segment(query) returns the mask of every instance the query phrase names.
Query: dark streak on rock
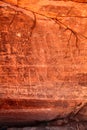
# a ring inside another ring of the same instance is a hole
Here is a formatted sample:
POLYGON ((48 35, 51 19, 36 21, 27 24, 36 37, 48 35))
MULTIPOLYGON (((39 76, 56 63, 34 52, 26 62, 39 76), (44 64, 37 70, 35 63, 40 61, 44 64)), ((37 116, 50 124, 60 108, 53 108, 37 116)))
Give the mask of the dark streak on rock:
POLYGON ((3 110, 6 109, 23 109, 27 108, 25 109, 33 108, 31 109, 42 108, 54 108, 58 107, 63 108, 61 107, 66 108, 68 107, 68 103, 64 101, 59 101, 61 100, 56 101, 52 100, 54 101, 50 100, 41 100, 33 99, 35 100, 31 99, 0 99, 0 110, 3 109, 3 110))
POLYGON ((83 86, 87 87, 87 73, 79 73, 77 74, 78 84, 81 86, 83 86))

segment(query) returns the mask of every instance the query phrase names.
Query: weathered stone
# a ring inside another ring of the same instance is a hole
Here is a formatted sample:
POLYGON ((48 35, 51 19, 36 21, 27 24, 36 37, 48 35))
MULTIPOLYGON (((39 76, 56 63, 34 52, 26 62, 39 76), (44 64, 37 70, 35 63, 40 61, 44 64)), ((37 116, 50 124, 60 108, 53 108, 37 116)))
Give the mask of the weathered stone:
MULTIPOLYGON (((35 5, 34 1, 31 2, 25 1, 19 1, 13 4, 19 6, 17 7, 13 5, 7 4, 3 2, 0 2, 0 122, 3 126, 3 124, 10 124, 8 125, 23 123, 25 124, 30 123, 30 124, 39 122, 40 121, 48 121, 57 120, 62 118, 64 123, 70 120, 74 120, 78 121, 83 120, 87 121, 87 113, 86 109, 87 99, 87 41, 87 5, 86 3, 73 2, 67 1, 67 5, 65 1, 46 1, 37 1, 35 5)), ((61 122, 57 122, 58 125, 61 122)))

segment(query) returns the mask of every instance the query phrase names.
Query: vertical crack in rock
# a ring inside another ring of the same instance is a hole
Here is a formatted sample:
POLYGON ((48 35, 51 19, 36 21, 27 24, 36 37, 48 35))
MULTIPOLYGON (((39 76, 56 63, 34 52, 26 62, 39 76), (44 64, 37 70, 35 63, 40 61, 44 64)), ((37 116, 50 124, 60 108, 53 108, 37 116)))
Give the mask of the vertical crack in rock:
POLYGON ((9 28, 10 28, 14 21, 17 14, 17 11, 15 11, 15 12, 11 21, 10 20, 9 28))
POLYGON ((5 45, 6 39, 6 33, 5 32, 1 32, 0 36, 1 34, 0 38, 1 36, 1 39, 4 39, 0 41, 0 52, 6 52, 7 50, 5 45))
POLYGON ((77 50, 79 56, 80 50, 78 43, 78 39, 79 41, 78 37, 79 33, 78 35, 77 32, 76 32, 69 27, 63 23, 57 18, 53 18, 54 21, 61 26, 62 24, 65 28, 66 27, 65 31, 69 30, 70 32, 69 39, 68 37, 67 49, 70 49, 68 50, 70 51, 66 51, 65 58, 67 58, 68 54, 68 52, 71 54, 69 54, 74 64, 75 66, 76 64, 74 58, 74 54, 72 50, 72 46, 74 46, 76 52, 77 50), (74 36, 75 41, 72 43, 71 44, 72 39, 71 41, 72 36, 74 36))
POLYGON ((30 35, 30 39, 32 36, 34 28, 35 30, 36 24, 36 14, 33 12, 32 12, 34 17, 33 22, 33 26, 32 24, 30 35))
MULTIPOLYGON (((67 45, 67 48, 69 48, 70 55, 75 65, 74 54, 76 50, 78 53, 79 56, 80 51, 78 43, 78 37, 76 33, 77 32, 75 32, 71 29, 69 28, 67 28, 65 29, 70 31, 70 34, 67 45), (73 54, 73 52, 71 48, 72 48, 72 44, 74 44, 75 48, 74 46, 75 50, 73 54), (72 40, 70 39, 74 36, 75 41, 73 43, 71 42, 72 40)), ((66 58, 68 54, 67 55, 68 51, 66 54, 66 58)))
MULTIPOLYGON (((14 14, 9 24, 9 32, 10 30, 10 29, 16 17, 17 13, 18 12, 14 10, 15 13, 14 14)), ((10 42, 10 50, 12 54, 13 52, 13 48, 10 42)))

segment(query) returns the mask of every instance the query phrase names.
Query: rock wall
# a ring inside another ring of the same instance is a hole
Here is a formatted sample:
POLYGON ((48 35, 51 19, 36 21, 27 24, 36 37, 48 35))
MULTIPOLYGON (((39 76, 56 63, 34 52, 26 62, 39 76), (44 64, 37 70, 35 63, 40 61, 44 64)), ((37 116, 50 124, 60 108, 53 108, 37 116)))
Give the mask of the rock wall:
POLYGON ((70 120, 81 121, 87 121, 87 67, 87 20, 87 6, 86 1, 65 1, 37 0, 39 1, 33 0, 32 2, 27 0, 23 1, 13 1, 3 0, 4 2, 0 1, 0 121, 1 125, 6 124, 12 125, 21 123, 27 124, 31 124, 43 121, 62 120, 63 123, 69 122, 70 120))

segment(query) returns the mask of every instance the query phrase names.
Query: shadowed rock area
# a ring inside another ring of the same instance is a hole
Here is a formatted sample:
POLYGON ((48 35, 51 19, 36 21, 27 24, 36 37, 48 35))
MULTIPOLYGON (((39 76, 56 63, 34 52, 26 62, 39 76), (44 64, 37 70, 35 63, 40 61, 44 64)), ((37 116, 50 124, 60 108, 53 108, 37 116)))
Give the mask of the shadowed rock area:
POLYGON ((77 1, 79 2, 71 1, 60 1, 40 0, 31 2, 27 0, 23 1, 6 1, 2 0, 5 2, 0 1, 0 126, 7 125, 7 126, 28 125, 35 125, 44 122, 53 125, 53 124, 58 125, 68 124, 70 122, 74 121, 76 122, 87 121, 87 58, 87 6, 86 1, 77 1))

